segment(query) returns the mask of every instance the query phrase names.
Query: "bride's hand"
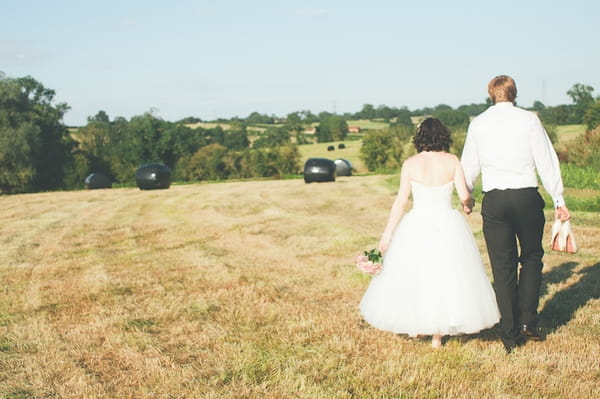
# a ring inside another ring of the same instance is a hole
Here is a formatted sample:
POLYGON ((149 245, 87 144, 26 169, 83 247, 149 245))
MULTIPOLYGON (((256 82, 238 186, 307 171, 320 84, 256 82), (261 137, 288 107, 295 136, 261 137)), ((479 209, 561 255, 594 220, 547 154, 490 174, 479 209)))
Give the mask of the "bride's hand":
POLYGON ((378 247, 378 249, 382 254, 389 248, 390 240, 391 242, 391 237, 388 235, 384 233, 380 240, 378 247))
POLYGON ((472 211, 474 207, 475 203, 475 202, 474 198, 471 196, 469 196, 469 197, 467 200, 463 201, 463 210, 468 216, 472 211))

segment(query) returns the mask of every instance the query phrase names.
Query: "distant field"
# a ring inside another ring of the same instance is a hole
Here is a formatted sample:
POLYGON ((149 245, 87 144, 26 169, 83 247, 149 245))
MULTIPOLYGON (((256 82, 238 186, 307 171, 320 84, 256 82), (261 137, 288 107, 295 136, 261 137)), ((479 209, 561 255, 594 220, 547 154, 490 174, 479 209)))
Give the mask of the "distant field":
MULTIPOLYGON (((184 125, 186 126, 193 129, 200 127, 206 129, 211 129, 216 127, 219 126, 224 130, 229 130, 231 126, 230 124, 224 123, 203 122, 200 122, 196 123, 188 124, 184 125)), ((253 126, 248 126, 246 130, 259 132, 263 132, 267 129, 265 127, 253 126)))
POLYGON ((565 149, 569 142, 576 138, 580 135, 584 134, 586 130, 586 125, 562 125, 557 127, 558 142, 556 145, 558 149, 565 149))
MULTIPOLYGON (((573 212, 573 227, 581 249, 576 255, 546 253, 540 305, 542 342, 530 342, 507 357, 494 329, 475 334, 447 338, 443 349, 432 350, 429 339, 415 339, 376 330, 362 321, 357 306, 371 278, 355 269, 355 255, 374 246, 385 225, 396 187, 388 184, 389 176, 343 176, 334 183, 306 184, 300 180, 258 181, 176 185, 167 190, 145 191, 129 188, 0 196, 0 282, 0 398, 113 399, 129 398, 250 399, 391 399, 550 398, 587 399, 600 397, 600 213, 573 212)), ((467 218, 484 260, 486 272, 490 272, 482 236, 479 207, 467 218)), ((549 222, 543 246, 548 249, 549 222)))
POLYGON ((378 130, 383 129, 389 127, 389 123, 381 120, 348 120, 347 122, 348 126, 359 126, 363 130, 378 130))
MULTIPOLYGON (((342 142, 320 143, 308 144, 299 146, 302 155, 303 161, 311 157, 320 157, 333 159, 342 158, 348 159, 355 167, 358 173, 369 173, 364 163, 360 158, 360 148, 362 144, 362 138, 352 140, 344 141, 346 148, 342 150, 338 150, 338 144, 342 142), (335 146, 335 151, 327 151, 327 147, 331 145, 335 146)), ((559 147, 566 144, 570 141, 574 139, 579 135, 585 133, 585 125, 566 125, 558 127, 558 133, 559 143, 556 145, 559 147)), ((382 126, 382 123, 376 122, 371 125, 365 124, 369 121, 348 121, 348 125, 357 125, 361 126, 361 123, 365 123, 363 126, 382 126)), ((405 154, 409 154, 412 146, 409 142, 405 150, 405 154)))
POLYGON ((303 163, 309 158, 315 157, 332 159, 333 160, 340 158, 346 159, 352 163, 356 173, 360 174, 365 173, 369 173, 364 163, 360 158, 360 148, 362 144, 362 140, 350 140, 348 141, 339 141, 327 143, 320 143, 300 145, 299 148, 303 163), (332 145, 335 147, 335 151, 328 151, 327 148, 332 145), (342 149, 337 148, 340 143, 344 144, 346 148, 342 149))

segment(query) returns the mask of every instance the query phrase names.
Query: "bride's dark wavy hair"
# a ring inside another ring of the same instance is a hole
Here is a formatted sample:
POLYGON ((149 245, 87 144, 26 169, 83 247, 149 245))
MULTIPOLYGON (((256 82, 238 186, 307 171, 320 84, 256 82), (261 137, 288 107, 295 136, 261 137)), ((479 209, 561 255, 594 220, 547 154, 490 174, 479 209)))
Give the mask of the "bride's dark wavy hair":
POLYGON ((438 119, 429 117, 422 121, 416 129, 416 134, 413 136, 412 141, 418 152, 427 151, 444 151, 448 152, 451 144, 452 144, 451 134, 450 130, 438 119))

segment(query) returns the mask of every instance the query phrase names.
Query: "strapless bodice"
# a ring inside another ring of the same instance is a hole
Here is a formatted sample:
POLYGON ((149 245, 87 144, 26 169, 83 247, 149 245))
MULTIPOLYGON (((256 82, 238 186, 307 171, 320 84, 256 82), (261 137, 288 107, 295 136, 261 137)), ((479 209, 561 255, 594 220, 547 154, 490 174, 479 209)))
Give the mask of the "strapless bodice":
POLYGON ((432 211, 439 210, 452 210, 451 201, 454 185, 452 180, 442 185, 434 186, 428 186, 411 180, 411 187, 413 199, 413 210, 419 211, 420 210, 432 211))

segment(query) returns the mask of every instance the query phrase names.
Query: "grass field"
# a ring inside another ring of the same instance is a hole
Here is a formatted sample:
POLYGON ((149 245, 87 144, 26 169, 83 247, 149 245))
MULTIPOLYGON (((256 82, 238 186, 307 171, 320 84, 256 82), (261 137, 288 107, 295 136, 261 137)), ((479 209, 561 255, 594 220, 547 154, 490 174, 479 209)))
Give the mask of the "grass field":
MULTIPOLYGON (((3 290, 0 300, 0 397, 9 399, 38 398, 450 398, 600 398, 600 213, 573 212, 573 225, 581 250, 576 256, 547 252, 540 307, 543 342, 529 343, 507 357, 493 329, 474 335, 449 338, 442 349, 432 350, 428 339, 412 339, 376 330, 363 323, 356 307, 370 279, 356 270, 353 259, 361 251, 374 246, 384 226, 395 189, 387 176, 357 176, 340 178, 334 183, 306 184, 298 180, 236 182, 174 186, 167 190, 145 191, 129 188, 0 196, 0 275, 3 290)), ((484 255, 479 209, 467 218, 484 255)))
POLYGON ((558 142, 556 145, 557 149, 562 150, 566 149, 567 145, 576 138, 581 135, 585 133, 586 125, 563 125, 557 126, 558 142))

